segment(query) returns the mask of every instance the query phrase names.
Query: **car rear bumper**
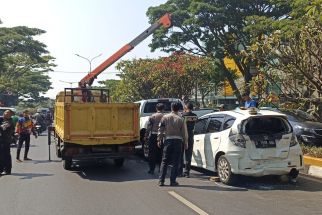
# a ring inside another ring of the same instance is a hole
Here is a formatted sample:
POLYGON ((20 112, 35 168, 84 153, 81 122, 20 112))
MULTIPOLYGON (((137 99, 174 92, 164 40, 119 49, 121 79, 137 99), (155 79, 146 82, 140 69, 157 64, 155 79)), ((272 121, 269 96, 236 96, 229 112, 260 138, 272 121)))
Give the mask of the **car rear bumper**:
POLYGON ((281 159, 259 160, 252 160, 248 158, 241 157, 237 154, 226 154, 225 156, 230 163, 231 167, 231 171, 235 174, 250 176, 259 176, 257 177, 268 175, 284 175, 289 173, 293 169, 300 170, 304 169, 303 160, 303 155, 289 155, 289 157, 285 159, 281 159))

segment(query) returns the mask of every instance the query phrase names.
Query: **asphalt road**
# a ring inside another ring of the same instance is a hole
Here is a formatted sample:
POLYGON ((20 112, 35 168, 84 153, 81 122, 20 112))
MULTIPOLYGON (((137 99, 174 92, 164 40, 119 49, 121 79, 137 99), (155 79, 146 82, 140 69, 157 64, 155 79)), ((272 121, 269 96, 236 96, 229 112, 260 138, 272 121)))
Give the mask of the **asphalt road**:
MULTIPOLYGON (((57 214, 80 215, 127 214, 134 215, 151 214, 155 215, 180 214, 251 215, 308 214, 322 214, 322 181, 304 177, 300 177, 296 184, 281 183, 270 177, 262 178, 241 178, 240 183, 234 187, 226 186, 218 182, 209 181, 211 173, 192 171, 192 178, 179 178, 180 187, 172 187, 168 186, 162 187, 157 186, 157 176, 151 176, 147 174, 147 165, 140 157, 134 157, 126 161, 124 167, 120 168, 114 167, 113 162, 109 161, 100 165, 94 164, 85 164, 71 172, 63 170, 61 162, 54 154, 54 150, 52 146, 52 161, 48 161, 48 155, 47 136, 43 135, 36 140, 32 138, 32 146, 30 150, 30 157, 34 160, 17 164, 13 158, 13 165, 12 176, 0 176, 0 215, 36 215, 57 214)), ((12 147, 12 154, 15 155, 16 149, 12 147)), ((166 184, 170 184, 167 179, 166 184)))

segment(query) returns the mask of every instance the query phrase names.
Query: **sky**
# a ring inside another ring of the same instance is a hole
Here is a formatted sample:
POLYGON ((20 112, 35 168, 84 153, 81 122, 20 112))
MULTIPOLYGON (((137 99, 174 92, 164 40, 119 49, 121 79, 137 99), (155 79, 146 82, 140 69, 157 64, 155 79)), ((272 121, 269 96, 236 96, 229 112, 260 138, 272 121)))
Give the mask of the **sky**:
MULTIPOLYGON (((77 87, 77 83, 89 72, 90 65, 88 61, 75 55, 75 53, 90 60, 96 56, 101 55, 92 61, 92 70, 150 26, 146 13, 149 7, 153 6, 157 6, 166 2, 166 0, 27 0, 0 0, 0 18, 3 23, 0 27, 28 26, 27 27, 39 28, 46 31, 46 33, 34 38, 47 45, 48 52, 55 58, 55 63, 58 67, 53 68, 54 72, 47 73, 51 79, 53 89, 45 95, 54 99, 57 93, 67 87, 77 87)), ((159 51, 151 52, 148 46, 153 36, 150 36, 136 47, 130 52, 121 58, 121 60, 127 60, 135 58, 154 58, 168 55, 159 51)), ((117 79, 116 75, 118 72, 115 68, 115 63, 98 76, 93 86, 98 85, 97 81, 109 79, 117 79)))

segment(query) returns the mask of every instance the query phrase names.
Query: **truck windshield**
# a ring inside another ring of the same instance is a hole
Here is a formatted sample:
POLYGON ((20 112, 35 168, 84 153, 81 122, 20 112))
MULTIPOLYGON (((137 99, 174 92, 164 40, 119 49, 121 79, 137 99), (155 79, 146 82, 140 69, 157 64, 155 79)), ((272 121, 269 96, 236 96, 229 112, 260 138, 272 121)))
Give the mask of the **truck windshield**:
MULTIPOLYGON (((159 103, 163 103, 164 105, 164 112, 171 112, 171 102, 169 101, 165 102, 147 102, 145 105, 144 109, 144 113, 155 113, 156 111, 156 105, 159 103)), ((179 111, 183 111, 183 107, 181 103, 180 102, 180 106, 179 111)))

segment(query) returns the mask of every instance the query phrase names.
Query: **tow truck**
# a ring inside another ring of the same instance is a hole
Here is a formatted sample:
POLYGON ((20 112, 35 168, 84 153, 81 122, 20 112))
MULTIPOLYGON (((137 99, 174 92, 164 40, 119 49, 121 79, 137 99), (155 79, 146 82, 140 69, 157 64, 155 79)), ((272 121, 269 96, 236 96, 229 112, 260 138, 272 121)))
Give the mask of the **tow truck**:
POLYGON ((154 32, 161 27, 168 29, 171 25, 171 18, 170 14, 166 14, 130 42, 122 47, 82 79, 81 79, 77 88, 66 88, 56 96, 54 120, 54 125, 52 129, 56 150, 56 155, 62 159, 63 168, 67 170, 72 169, 74 162, 89 160, 113 159, 116 166, 122 166, 126 157, 131 156, 135 152, 134 147, 140 141, 139 116, 139 104, 133 103, 111 103, 108 89, 95 89, 90 87, 98 75, 130 51, 141 42, 154 32))

